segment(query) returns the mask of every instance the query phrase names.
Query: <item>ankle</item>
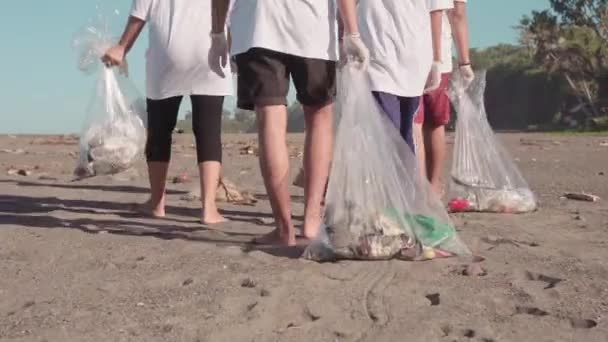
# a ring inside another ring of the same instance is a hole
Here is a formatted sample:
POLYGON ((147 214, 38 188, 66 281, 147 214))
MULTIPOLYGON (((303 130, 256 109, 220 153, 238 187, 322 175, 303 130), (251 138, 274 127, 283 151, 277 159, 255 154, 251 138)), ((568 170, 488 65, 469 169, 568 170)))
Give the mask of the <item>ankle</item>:
POLYGON ((152 195, 148 201, 148 203, 149 205, 154 208, 164 208, 165 204, 165 197, 164 195, 160 197, 153 196, 152 195))
POLYGON ((215 202, 203 202, 202 206, 202 210, 204 211, 208 211, 210 212, 214 211, 218 211, 218 208, 215 202))

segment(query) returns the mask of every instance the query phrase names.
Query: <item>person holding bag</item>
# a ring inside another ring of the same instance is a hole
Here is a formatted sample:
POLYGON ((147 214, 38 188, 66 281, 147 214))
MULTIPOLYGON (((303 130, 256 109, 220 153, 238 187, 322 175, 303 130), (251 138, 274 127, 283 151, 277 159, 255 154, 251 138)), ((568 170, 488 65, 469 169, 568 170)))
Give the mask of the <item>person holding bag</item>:
POLYGON ((137 209, 155 217, 165 217, 165 187, 171 154, 172 136, 175 127, 182 98, 189 95, 192 105, 192 122, 196 143, 197 159, 201 182, 202 209, 200 219, 203 224, 216 224, 225 221, 218 211, 215 201, 216 192, 219 182, 222 158, 221 125, 224 97, 232 94, 232 78, 229 66, 210 64, 210 51, 227 50, 225 34, 211 34, 211 0, 184 1, 174 0, 134 0, 125 30, 118 44, 108 49, 102 59, 107 66, 125 66, 127 55, 145 25, 149 25, 149 46, 146 54, 147 136, 145 152, 148 166, 151 195, 149 200, 137 209))

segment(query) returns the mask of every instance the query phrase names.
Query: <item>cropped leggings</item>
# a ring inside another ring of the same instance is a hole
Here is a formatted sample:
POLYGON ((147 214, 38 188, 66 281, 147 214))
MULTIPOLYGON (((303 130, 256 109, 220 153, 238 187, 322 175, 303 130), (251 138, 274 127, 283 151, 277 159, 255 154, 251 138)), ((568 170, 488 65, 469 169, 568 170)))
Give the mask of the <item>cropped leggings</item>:
MULTIPOLYGON (((191 95, 190 97, 192 106, 192 127, 195 138, 198 163, 209 161, 222 162, 221 130, 222 112, 224 96, 191 95)), ((171 158, 172 134, 175 128, 182 96, 177 96, 159 100, 147 99, 148 124, 147 137, 145 152, 147 161, 152 162, 169 162, 171 158)))

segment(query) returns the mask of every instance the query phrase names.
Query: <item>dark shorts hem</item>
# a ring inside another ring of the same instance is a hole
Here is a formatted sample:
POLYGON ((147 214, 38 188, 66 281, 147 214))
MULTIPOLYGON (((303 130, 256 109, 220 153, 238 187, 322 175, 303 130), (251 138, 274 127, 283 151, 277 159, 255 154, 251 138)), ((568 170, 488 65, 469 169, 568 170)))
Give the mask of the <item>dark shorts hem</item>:
POLYGON ((275 97, 260 97, 252 100, 237 100, 237 107, 244 110, 254 111, 256 107, 265 106, 283 105, 288 106, 286 98, 281 96, 275 97))

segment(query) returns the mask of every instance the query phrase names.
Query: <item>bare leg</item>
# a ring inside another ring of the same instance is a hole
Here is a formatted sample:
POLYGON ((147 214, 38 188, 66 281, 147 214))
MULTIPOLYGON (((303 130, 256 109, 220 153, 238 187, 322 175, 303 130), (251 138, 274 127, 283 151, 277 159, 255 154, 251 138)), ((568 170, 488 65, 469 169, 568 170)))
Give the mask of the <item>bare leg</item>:
POLYGON ((258 238, 253 242, 264 244, 271 244, 278 243, 289 246, 296 245, 295 232, 291 221, 290 196, 288 188, 289 177, 289 158, 286 140, 287 120, 287 111, 285 105, 274 106, 265 106, 256 108, 259 134, 260 154, 260 165, 276 224, 276 230, 269 234, 258 238))
POLYGON ((306 125, 306 133, 304 158, 305 194, 305 209, 303 230, 302 233, 308 239, 315 239, 318 234, 322 218, 322 205, 325 187, 329 175, 329 171, 332 155, 333 134, 332 117, 332 104, 319 107, 314 107, 304 106, 306 125))
POLYGON ((169 165, 169 162, 148 162, 148 169, 151 192, 150 198, 145 204, 143 209, 146 213, 156 217, 165 217, 165 196, 166 182, 169 165))
POLYGON ((210 225, 225 222, 225 218, 221 216, 216 205, 216 193, 220 178, 221 164, 216 161, 207 161, 199 164, 199 171, 200 179, 202 208, 201 213, 201 223, 210 225))
POLYGON ((441 180, 443 164, 445 157, 446 144, 445 139, 445 126, 442 125, 438 126, 433 126, 428 128, 428 135, 430 142, 429 150, 430 154, 429 162, 428 177, 432 187, 436 194, 441 197, 443 194, 443 188, 441 180))
POLYGON ((417 168, 419 169, 420 175, 423 179, 427 179, 426 162, 426 155, 425 142, 423 128, 423 124, 413 123, 413 135, 416 148, 417 168))

